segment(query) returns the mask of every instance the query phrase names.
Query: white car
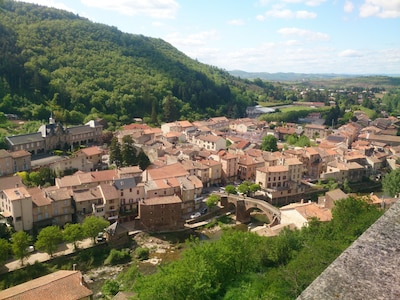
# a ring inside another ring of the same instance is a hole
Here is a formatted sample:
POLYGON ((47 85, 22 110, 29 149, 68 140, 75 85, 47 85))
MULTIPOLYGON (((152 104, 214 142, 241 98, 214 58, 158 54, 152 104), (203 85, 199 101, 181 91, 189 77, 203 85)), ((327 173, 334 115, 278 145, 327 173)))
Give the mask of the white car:
POLYGON ((201 213, 199 212, 197 212, 193 214, 189 217, 192 219, 197 218, 201 216, 201 213))

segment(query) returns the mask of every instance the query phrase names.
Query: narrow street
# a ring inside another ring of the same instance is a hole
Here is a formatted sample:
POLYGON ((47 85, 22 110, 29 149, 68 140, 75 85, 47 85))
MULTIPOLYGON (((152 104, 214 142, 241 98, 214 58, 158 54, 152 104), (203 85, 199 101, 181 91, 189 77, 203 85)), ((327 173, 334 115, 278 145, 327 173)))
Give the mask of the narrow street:
MULTIPOLYGON (((24 259, 24 265, 30 264, 34 264, 36 262, 44 262, 50 260, 50 255, 44 252, 35 251, 26 259, 24 259)), ((72 253, 74 252, 74 248, 72 243, 63 243, 59 245, 59 246, 57 251, 53 254, 53 257, 56 257, 72 253)), ((20 260, 12 260, 7 262, 4 266, 7 270, 6 272, 14 271, 14 270, 22 268, 20 260)), ((77 243, 78 248, 83 249, 91 247, 93 244, 93 240, 90 238, 88 238, 78 242, 77 243)))

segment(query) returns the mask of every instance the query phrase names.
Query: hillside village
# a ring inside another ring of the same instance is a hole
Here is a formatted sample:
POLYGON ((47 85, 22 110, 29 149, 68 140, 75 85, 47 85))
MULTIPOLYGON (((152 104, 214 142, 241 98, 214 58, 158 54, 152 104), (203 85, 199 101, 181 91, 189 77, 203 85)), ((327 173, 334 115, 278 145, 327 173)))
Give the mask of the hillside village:
MULTIPOLYGON (((162 124, 160 128, 153 128, 142 123, 130 123, 113 134, 122 144, 124 136, 130 136, 137 151, 142 151, 149 157, 151 164, 143 171, 137 165, 114 168, 109 160, 110 148, 103 147, 99 139, 102 125, 93 121, 81 126, 65 128, 50 116, 48 124, 41 127, 37 133, 7 138, 9 150, 0 149, 0 186, 1 214, 15 229, 28 231, 56 224, 60 226, 73 222, 79 222, 89 215, 101 216, 111 222, 133 222, 135 228, 147 231, 183 230, 185 222, 195 212, 204 207, 204 201, 211 190, 231 184, 237 185, 244 181, 258 184, 261 189, 257 194, 258 198, 281 208, 283 214, 282 222, 295 223, 294 218, 286 220, 285 211, 290 215, 294 209, 300 217, 298 228, 305 224, 308 218, 314 216, 322 220, 329 220, 333 201, 347 196, 340 190, 331 191, 317 203, 309 201, 322 192, 314 189, 314 182, 332 179, 340 185, 361 182, 369 178, 377 181, 388 170, 397 168, 400 151, 400 139, 397 135, 398 119, 394 117, 381 118, 371 121, 362 111, 354 113, 356 120, 335 129, 322 125, 319 113, 312 113, 307 117, 308 123, 299 124, 289 123, 274 124, 249 118, 231 120, 225 117, 216 117, 203 121, 190 122, 185 120, 162 124), (19 176, 6 176, 22 171, 36 170, 47 167, 58 175, 53 186, 26 187, 19 176), (306 135, 316 145, 308 147, 291 147, 284 143, 285 135, 306 135), (54 156, 38 159, 37 155, 65 146, 67 150, 70 146, 84 145, 71 156, 54 156), (279 151, 272 152, 261 149, 262 139, 270 134, 278 140, 279 151), (61 177, 69 172, 73 174, 61 177)), ((373 200, 380 205, 383 200, 374 195, 373 200)))

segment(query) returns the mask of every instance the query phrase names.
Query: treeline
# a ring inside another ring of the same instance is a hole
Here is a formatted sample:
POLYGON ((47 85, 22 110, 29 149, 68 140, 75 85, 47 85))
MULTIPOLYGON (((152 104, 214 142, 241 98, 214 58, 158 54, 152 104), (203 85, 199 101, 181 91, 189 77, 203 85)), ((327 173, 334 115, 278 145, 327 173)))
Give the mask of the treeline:
POLYGON ((273 88, 273 85, 262 85, 239 79, 220 69, 200 63, 188 57, 163 40, 143 36, 124 33, 113 27, 95 23, 68 12, 26 3, 4 0, 0 10, 0 112, 17 114, 24 119, 46 120, 52 110, 57 120, 72 124, 81 123, 91 118, 102 117, 111 124, 131 122, 133 117, 144 117, 149 124, 185 118, 196 119, 220 115, 231 117, 244 116, 246 106, 254 104, 260 95, 273 88))

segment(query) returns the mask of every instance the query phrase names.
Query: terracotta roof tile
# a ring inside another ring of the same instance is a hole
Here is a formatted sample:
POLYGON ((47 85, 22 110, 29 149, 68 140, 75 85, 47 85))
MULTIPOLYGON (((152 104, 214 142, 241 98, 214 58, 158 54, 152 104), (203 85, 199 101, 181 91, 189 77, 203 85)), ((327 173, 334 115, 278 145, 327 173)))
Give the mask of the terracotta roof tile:
POLYGON ((83 280, 82 275, 79 271, 73 271, 61 270, 56 272, 37 278, 16 286, 0 291, 0 299, 15 300, 70 300, 86 298, 93 294, 91 290, 86 285, 83 280))

